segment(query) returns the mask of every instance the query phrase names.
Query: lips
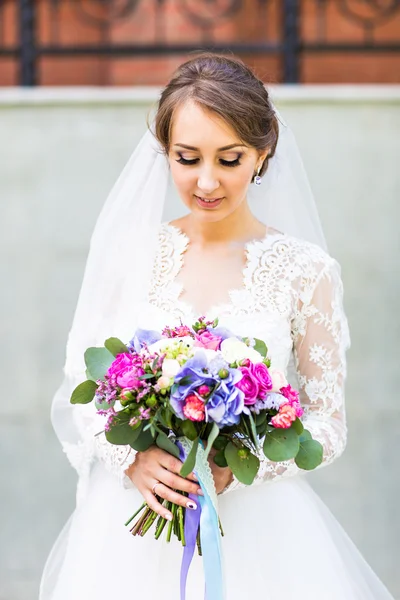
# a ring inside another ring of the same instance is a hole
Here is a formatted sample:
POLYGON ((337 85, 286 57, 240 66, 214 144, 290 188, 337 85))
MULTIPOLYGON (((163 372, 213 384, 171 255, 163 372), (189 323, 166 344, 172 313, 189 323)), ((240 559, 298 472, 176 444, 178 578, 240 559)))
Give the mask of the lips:
POLYGON ((203 198, 196 195, 195 196, 198 205, 202 208, 208 209, 209 210, 217 208, 221 203, 223 201, 224 197, 216 198, 203 198))
POLYGON ((214 202, 218 200, 222 200, 222 198, 209 198, 201 197, 196 195, 196 199, 197 198, 203 201, 211 203, 212 202, 214 202))

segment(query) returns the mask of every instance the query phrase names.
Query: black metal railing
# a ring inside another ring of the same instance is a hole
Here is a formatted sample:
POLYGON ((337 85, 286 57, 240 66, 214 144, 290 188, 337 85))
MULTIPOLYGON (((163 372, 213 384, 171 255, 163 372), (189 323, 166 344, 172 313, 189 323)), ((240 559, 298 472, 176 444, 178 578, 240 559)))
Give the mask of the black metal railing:
POLYGON ((26 86, 40 85, 38 63, 44 57, 70 57, 99 56, 113 58, 148 57, 182 54, 201 49, 257 55, 274 55, 280 58, 280 81, 287 83, 300 82, 302 58, 308 53, 361 52, 400 52, 400 30, 389 39, 380 35, 381 26, 399 18, 400 0, 173 0, 174 10, 179 12, 183 30, 186 23, 193 35, 190 42, 181 42, 181 34, 172 32, 167 28, 171 0, 0 0, 0 57, 13 59, 18 65, 18 84, 26 86), (96 33, 96 41, 87 41, 78 38, 72 43, 62 42, 65 23, 63 12, 67 8, 80 27, 96 33), (112 41, 114 28, 135 21, 148 33, 139 44, 133 40, 112 41), (219 41, 218 30, 225 22, 233 25, 231 38, 219 41), (357 35, 352 40, 341 30, 340 21, 345 27, 352 26, 357 35), (330 20, 333 9, 336 13, 337 31, 330 32, 330 20), (47 31, 43 33, 43 20, 47 22, 47 31), (301 27, 307 18, 307 28, 301 27))

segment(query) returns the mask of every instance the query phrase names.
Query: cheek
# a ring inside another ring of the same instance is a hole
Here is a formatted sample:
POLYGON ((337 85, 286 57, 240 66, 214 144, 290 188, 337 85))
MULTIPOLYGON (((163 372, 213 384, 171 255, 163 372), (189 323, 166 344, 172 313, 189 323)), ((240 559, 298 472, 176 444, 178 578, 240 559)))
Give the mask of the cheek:
POLYGON ((183 168, 178 164, 174 161, 175 164, 170 163, 171 176, 176 187, 180 190, 184 190, 193 187, 193 183, 197 180, 194 175, 194 171, 190 172, 192 170, 183 168))

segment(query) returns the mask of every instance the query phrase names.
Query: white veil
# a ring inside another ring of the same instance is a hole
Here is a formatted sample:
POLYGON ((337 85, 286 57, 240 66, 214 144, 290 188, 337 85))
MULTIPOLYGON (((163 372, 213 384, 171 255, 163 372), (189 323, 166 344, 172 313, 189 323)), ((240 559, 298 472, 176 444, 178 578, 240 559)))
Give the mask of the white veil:
MULTIPOLYGON (((78 471, 82 460, 72 448, 85 447, 79 407, 70 405, 70 395, 76 385, 85 379, 84 351, 90 346, 101 345, 107 337, 116 336, 126 341, 132 337, 141 306, 147 299, 161 222, 179 216, 176 212, 176 193, 171 182, 168 161, 152 132, 148 130, 139 143, 110 193, 98 219, 91 240, 84 277, 72 326, 68 339, 63 382, 53 399, 52 412, 53 426, 67 454, 78 471)), ((260 186, 251 185, 248 196, 251 208, 258 219, 269 226, 289 234, 317 244, 326 250, 326 245, 314 199, 294 136, 278 113, 279 137, 275 155, 269 161, 269 166, 260 186)))

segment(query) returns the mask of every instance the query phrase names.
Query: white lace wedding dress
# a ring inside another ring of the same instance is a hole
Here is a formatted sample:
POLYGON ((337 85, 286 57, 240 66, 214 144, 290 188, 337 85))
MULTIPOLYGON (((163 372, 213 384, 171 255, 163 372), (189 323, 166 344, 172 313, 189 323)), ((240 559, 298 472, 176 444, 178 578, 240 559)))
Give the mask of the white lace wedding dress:
MULTIPOLYGON (((316 246, 281 233, 271 232, 263 239, 247 243, 242 289, 229 291, 229 303, 211 308, 206 316, 220 318, 220 323, 235 333, 265 339, 274 367, 287 371, 292 360, 300 388, 306 426, 324 446, 324 466, 341 456, 347 441, 344 405, 345 351, 348 345, 347 323, 342 308, 342 287, 337 263, 316 246)), ((327 508, 307 483, 306 476, 292 461, 276 464, 260 456, 262 467, 254 484, 246 487, 235 480, 219 497, 219 512, 225 533, 222 542, 227 600, 260 598, 271 600, 390 600, 391 596, 327 508)), ((85 442, 63 448, 80 475, 77 508, 61 533, 48 559, 42 580, 40 600, 178 600, 182 548, 178 542, 155 541, 151 531, 143 538, 133 537, 123 523, 143 501, 136 488, 127 489, 123 482, 123 472, 135 457, 133 449, 110 445, 103 436, 93 436, 102 429, 91 405, 76 407, 76 420, 85 442)), ((176 282, 189 239, 170 223, 161 227, 159 249, 150 296, 140 324, 143 328, 159 329, 180 322, 192 323, 198 317, 191 306, 181 300, 181 286, 176 282)), ((189 573, 187 600, 204 600, 203 560, 196 553, 189 573)))

